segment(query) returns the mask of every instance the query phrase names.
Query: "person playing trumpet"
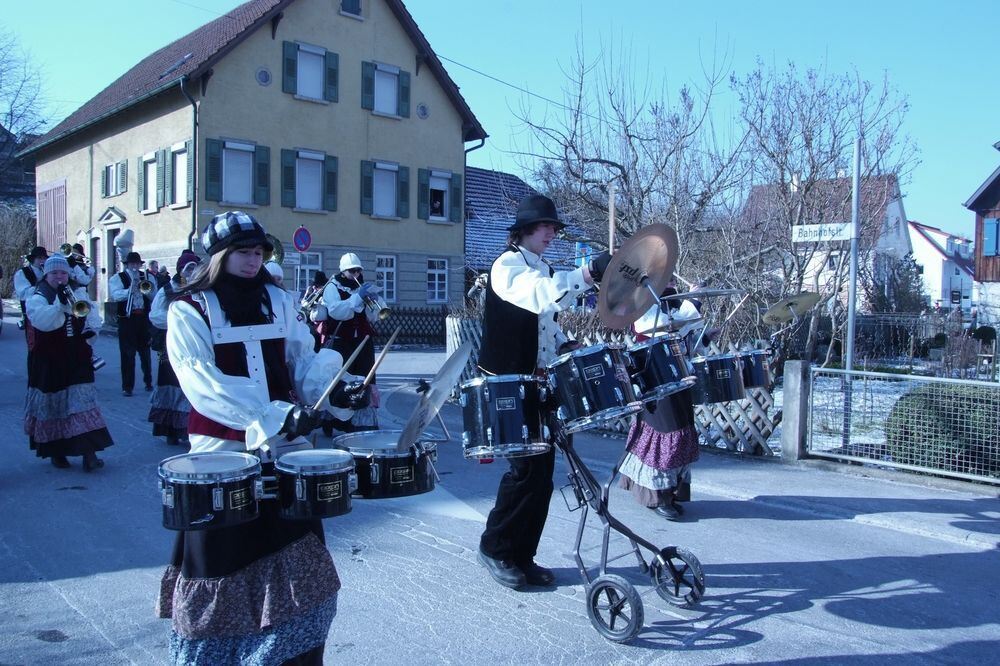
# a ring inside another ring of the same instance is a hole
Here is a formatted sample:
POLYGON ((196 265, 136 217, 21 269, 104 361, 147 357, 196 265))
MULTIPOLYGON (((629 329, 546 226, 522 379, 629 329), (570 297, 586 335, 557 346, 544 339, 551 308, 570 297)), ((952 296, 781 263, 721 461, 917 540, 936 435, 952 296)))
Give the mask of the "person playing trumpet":
POLYGON ((43 267, 48 255, 47 250, 41 246, 35 246, 25 258, 25 265, 14 274, 13 286, 21 306, 22 318, 21 327, 26 329, 25 325, 26 319, 26 302, 29 296, 34 293, 34 289, 43 277, 43 267))
POLYGON ((84 253, 82 244, 77 243, 72 245, 65 243, 60 248, 61 253, 65 255, 70 268, 69 284, 75 290, 82 287, 89 290, 89 286, 92 282, 95 275, 95 271, 90 262, 84 253))
MULTIPOLYGON (((343 358, 348 358, 368 335, 366 346, 348 370, 352 374, 364 376, 371 370, 375 362, 374 343, 375 331, 372 323, 379 321, 379 308, 371 305, 379 289, 373 284, 365 282, 361 260, 357 254, 349 251, 340 258, 338 275, 328 282, 323 292, 322 305, 326 308, 327 317, 322 327, 321 341, 324 347, 336 350, 343 358)), ((352 432, 378 429, 377 413, 378 395, 373 377, 372 384, 372 405, 367 409, 356 412, 350 423, 336 422, 334 427, 344 432, 352 432)))
POLYGON ((153 391, 151 365, 149 320, 148 316, 153 296, 153 286, 146 272, 141 270, 143 262, 139 253, 133 251, 126 254, 125 263, 126 269, 113 276, 109 283, 110 298, 117 302, 118 328, 118 338, 121 362, 122 392, 125 397, 132 397, 135 380, 135 354, 139 355, 144 384, 147 392, 153 391))
POLYGON ((56 468, 70 467, 68 456, 83 456, 83 468, 88 472, 103 466, 96 453, 114 444, 98 405, 92 361, 92 342, 101 322, 82 288, 72 291, 69 286, 70 267, 64 255, 56 254, 46 259, 43 270, 44 276, 26 302, 28 344, 29 348, 28 388, 25 403, 24 430, 29 437, 30 447, 40 458, 49 458, 56 468))

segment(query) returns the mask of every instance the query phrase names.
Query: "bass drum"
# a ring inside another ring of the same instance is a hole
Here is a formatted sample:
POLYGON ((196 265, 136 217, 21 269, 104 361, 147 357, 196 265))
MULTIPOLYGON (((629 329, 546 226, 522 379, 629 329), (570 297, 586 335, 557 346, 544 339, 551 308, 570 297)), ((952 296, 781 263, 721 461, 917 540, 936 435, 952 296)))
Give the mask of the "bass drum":
POLYGON ((333 445, 352 456, 358 477, 356 495, 363 498, 371 499, 408 496, 431 492, 435 487, 435 475, 433 464, 437 457, 436 441, 425 439, 402 451, 396 449, 403 430, 378 430, 346 434, 334 438, 333 445))
POLYGON ((289 520, 313 520, 343 515, 351 511, 351 493, 356 485, 353 457, 342 451, 323 449, 313 449, 290 452, 280 456, 274 465, 280 516, 289 520))
POLYGON ((164 528, 175 530, 203 530, 237 525, 257 519, 259 513, 258 502, 262 493, 260 460, 255 456, 238 452, 183 453, 166 459, 159 464, 158 471, 164 528))
POLYGON ((723 354, 705 357, 701 356, 693 359, 692 364, 696 378, 693 397, 695 404, 709 404, 742 400, 746 397, 739 356, 733 354, 723 354))
POLYGON ((463 409, 463 449, 465 458, 472 460, 485 460, 529 456, 546 452, 550 449, 548 428, 544 425, 543 404, 547 397, 547 392, 539 378, 529 375, 499 375, 478 377, 460 384, 460 403, 463 409))

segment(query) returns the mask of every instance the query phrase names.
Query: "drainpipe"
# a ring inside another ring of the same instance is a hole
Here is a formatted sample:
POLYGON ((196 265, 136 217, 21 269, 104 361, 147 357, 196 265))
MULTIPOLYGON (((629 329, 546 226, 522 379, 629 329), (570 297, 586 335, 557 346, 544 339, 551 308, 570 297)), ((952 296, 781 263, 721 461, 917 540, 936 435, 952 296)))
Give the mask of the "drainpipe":
POLYGON ((187 249, 194 249, 194 240, 198 233, 198 211, 197 207, 198 195, 198 108, 197 104, 185 87, 188 81, 188 75, 180 77, 180 90, 192 106, 192 142, 191 153, 188 157, 192 165, 192 176, 193 180, 192 189, 191 216, 191 231, 188 236, 187 249))

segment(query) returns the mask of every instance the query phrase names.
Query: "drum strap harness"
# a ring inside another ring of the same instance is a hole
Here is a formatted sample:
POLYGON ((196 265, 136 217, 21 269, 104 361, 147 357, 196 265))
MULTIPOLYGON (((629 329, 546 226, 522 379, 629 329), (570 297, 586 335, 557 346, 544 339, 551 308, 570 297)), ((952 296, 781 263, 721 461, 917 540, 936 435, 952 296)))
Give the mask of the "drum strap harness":
MULTIPOLYGON (((271 401, 263 360, 262 340, 286 338, 287 328, 281 308, 272 308, 274 319, 273 323, 242 326, 232 326, 225 316, 215 292, 208 290, 201 293, 205 301, 205 311, 208 318, 213 344, 242 343, 245 349, 249 377, 255 382, 255 389, 264 403, 271 401)), ((266 285, 272 303, 281 303, 281 294, 275 285, 266 285)))

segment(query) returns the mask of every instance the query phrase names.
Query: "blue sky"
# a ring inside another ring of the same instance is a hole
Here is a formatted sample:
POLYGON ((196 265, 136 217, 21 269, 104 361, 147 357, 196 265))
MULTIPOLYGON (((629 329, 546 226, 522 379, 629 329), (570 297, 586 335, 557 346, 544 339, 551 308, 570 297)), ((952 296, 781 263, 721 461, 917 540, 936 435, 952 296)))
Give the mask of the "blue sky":
MULTIPOLYGON (((1000 4, 993 0, 881 2, 845 0, 836 3, 720 0, 713 3, 636 0, 466 0, 407 0, 407 6, 439 55, 448 59, 446 67, 489 134, 486 147, 470 154, 469 165, 520 172, 519 161, 509 152, 524 144, 524 131, 513 115, 528 98, 525 94, 467 69, 472 68, 550 99, 561 100, 565 69, 571 65, 579 39, 590 59, 609 43, 628 44, 634 59, 655 83, 664 82, 671 91, 700 78, 701 58, 728 51, 730 69, 737 74, 748 72, 758 57, 782 67, 788 62, 840 72, 856 68, 863 77, 877 82, 885 73, 912 104, 904 128, 920 149, 920 162, 904 192, 908 218, 970 237, 975 217, 961 205, 1000 163, 1000 154, 991 145, 1000 140, 1000 89, 995 82, 995 26, 1000 16, 1000 4)), ((149 53, 241 3, 233 0, 37 0, 6 3, 1 24, 17 35, 43 70, 53 119, 61 119, 149 53)), ((542 111, 546 103, 532 98, 532 110, 542 111)))

